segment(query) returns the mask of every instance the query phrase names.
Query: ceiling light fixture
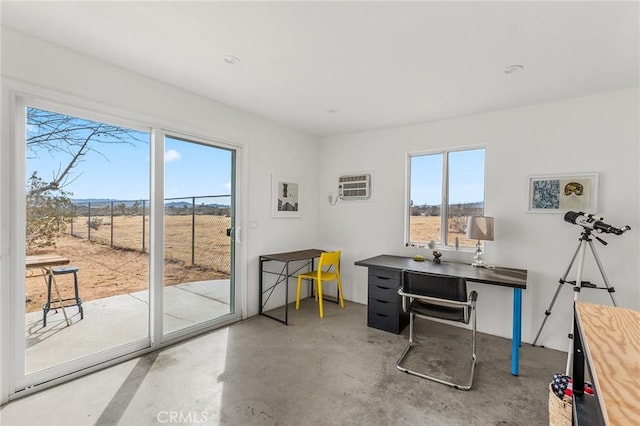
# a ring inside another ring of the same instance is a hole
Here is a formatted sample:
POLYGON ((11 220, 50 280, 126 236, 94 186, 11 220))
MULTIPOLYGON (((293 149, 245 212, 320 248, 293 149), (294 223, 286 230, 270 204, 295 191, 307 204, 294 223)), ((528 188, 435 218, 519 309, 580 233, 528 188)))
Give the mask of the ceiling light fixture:
POLYGON ((505 74, 512 74, 520 71, 524 69, 524 67, 523 65, 515 64, 516 65, 511 65, 506 67, 504 71, 505 74))
POLYGON ((237 57, 232 55, 227 55, 223 57, 223 61, 227 64, 234 65, 239 63, 240 61, 241 60, 237 57))

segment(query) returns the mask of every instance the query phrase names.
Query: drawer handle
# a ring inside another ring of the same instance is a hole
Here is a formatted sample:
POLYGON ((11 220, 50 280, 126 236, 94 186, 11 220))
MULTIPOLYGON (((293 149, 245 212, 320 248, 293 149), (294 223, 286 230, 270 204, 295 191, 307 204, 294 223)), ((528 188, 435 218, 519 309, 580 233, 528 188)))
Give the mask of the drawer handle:
POLYGON ((375 299, 377 302, 386 304, 390 303, 390 302, 382 300, 376 299, 375 299))
POLYGON ((387 277, 377 276, 375 277, 382 280, 388 280, 391 278, 387 277))
POLYGON ((384 318, 388 317, 388 315, 377 313, 375 314, 381 317, 386 317, 384 318))
POLYGON ((375 286, 378 288, 384 290, 390 290, 390 288, 377 285, 375 286))

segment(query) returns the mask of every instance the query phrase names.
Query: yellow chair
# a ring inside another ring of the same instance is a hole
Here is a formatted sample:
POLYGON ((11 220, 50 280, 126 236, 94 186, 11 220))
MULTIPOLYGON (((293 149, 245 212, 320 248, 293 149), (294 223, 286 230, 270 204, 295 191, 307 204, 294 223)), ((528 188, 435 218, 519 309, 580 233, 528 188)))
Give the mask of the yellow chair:
POLYGON ((299 309, 301 283, 303 279, 314 280, 314 283, 317 282, 317 290, 315 293, 315 298, 319 303, 319 312, 320 318, 324 318, 322 282, 331 281, 336 280, 340 306, 344 308, 343 292, 341 282, 339 264, 341 251, 335 251, 333 252, 325 252, 321 254, 317 270, 299 274, 298 277, 296 297, 296 309, 299 309))

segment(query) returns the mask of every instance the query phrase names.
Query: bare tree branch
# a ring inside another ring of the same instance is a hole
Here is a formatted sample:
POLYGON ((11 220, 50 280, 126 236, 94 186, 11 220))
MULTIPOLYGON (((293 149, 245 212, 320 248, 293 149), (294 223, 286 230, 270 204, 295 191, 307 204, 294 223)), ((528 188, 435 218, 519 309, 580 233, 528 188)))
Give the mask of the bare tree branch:
POLYGON ((38 158, 43 151, 52 156, 61 153, 69 156, 65 166, 61 165, 50 181, 30 190, 29 195, 46 191, 60 189, 77 178, 69 179, 72 171, 88 152, 94 152, 106 158, 95 145, 104 144, 127 144, 132 145, 136 142, 145 142, 137 131, 104 123, 96 122, 53 112, 34 108, 28 108, 27 115, 27 150, 33 157, 38 158))

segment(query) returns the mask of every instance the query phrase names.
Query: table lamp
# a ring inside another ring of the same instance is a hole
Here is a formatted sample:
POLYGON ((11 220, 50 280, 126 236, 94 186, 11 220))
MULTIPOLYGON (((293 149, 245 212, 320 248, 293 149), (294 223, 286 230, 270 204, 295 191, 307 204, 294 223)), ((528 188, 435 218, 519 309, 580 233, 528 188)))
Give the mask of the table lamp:
POLYGON ((477 240, 476 249, 472 266, 475 267, 480 267, 491 268, 491 266, 486 264, 483 259, 483 248, 481 241, 494 241, 494 217, 478 216, 469 216, 466 232, 466 236, 468 239, 477 240))

